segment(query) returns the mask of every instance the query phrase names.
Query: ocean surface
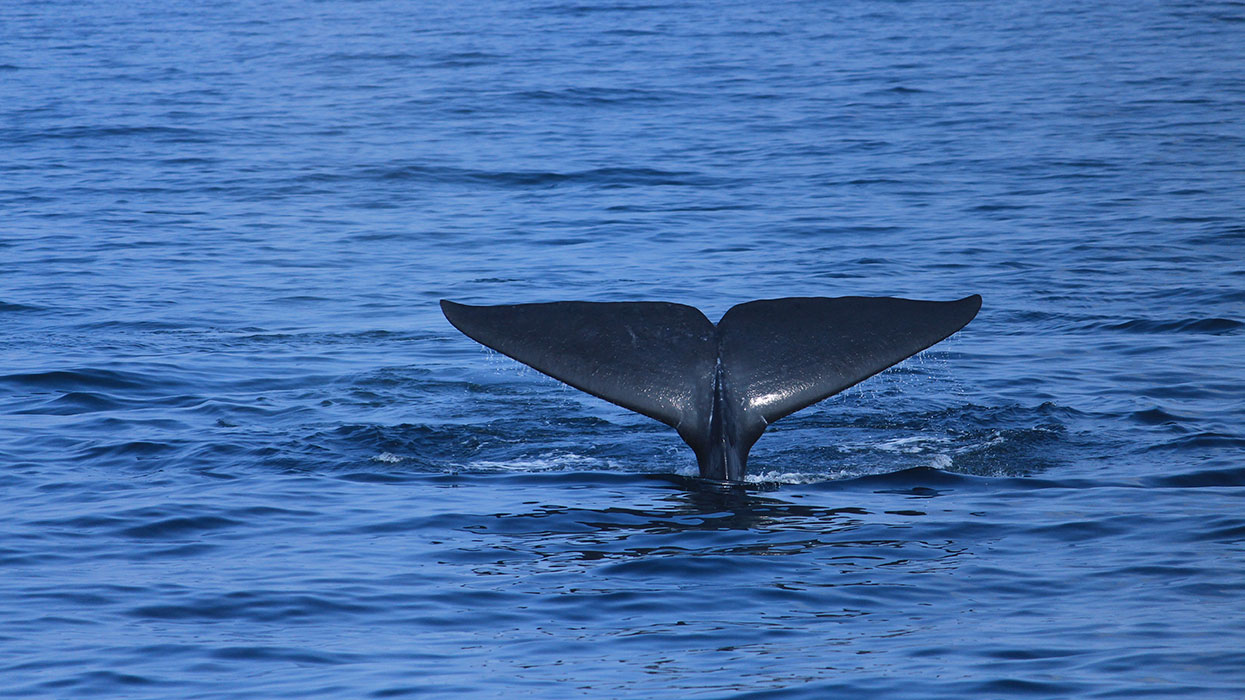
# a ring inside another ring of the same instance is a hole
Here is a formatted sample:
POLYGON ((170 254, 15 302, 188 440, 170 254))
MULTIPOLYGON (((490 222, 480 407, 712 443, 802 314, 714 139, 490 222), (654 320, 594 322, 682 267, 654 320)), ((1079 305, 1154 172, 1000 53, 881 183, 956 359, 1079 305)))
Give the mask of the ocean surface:
POLYGON ((0 698, 1243 698, 1245 689, 1245 7, 1241 2, 658 2, 542 0, 482 2, 8 2, 0 4, 0 698), (776 423, 753 450, 749 485, 727 490, 697 479, 694 457, 670 428, 561 385, 459 335, 440 315, 438 299, 485 304, 567 300, 668 300, 700 307, 713 320, 740 301, 787 296, 885 295, 944 300, 979 292, 985 299, 979 318, 951 339, 840 395, 776 423))

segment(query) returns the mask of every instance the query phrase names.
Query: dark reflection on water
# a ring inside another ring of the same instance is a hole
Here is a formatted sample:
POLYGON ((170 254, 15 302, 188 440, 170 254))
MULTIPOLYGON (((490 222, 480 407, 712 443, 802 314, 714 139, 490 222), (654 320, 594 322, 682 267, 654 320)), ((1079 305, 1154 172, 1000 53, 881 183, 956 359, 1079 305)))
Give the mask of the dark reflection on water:
POLYGON ((585 527, 604 533, 618 532, 621 537, 632 530, 655 535, 676 535, 688 532, 758 531, 794 529, 836 532, 853 526, 851 515, 868 515, 867 511, 857 508, 826 508, 788 503, 776 498, 764 497, 740 487, 726 491, 712 485, 689 489, 660 499, 661 510, 642 510, 611 508, 595 511, 583 511, 546 505, 538 512, 522 514, 495 514, 501 522, 496 529, 507 534, 525 534, 550 535, 566 532, 576 532, 585 527), (567 530, 557 530, 556 523, 567 523, 567 530))
MULTIPOLYGON (((478 556, 485 552, 536 554, 536 559, 511 560, 505 553, 506 567, 480 569, 482 573, 520 575, 523 570, 569 570, 607 576, 665 577, 674 588, 707 576, 716 581, 757 573, 750 568, 776 557, 791 557, 797 569, 817 561, 811 576, 789 572, 771 584, 783 589, 845 584, 825 579, 827 571, 851 574, 878 567, 944 568, 966 548, 962 544, 913 540, 913 522, 927 513, 911 505, 878 514, 862 507, 803 504, 784 499, 776 487, 728 486, 691 477, 653 475, 642 479, 667 486, 664 494, 652 499, 645 508, 623 507, 588 508, 541 503, 523 511, 494 513, 462 527, 473 535, 468 546, 456 555, 478 556)), ((902 493, 904 500, 931 498, 919 488, 902 493)))

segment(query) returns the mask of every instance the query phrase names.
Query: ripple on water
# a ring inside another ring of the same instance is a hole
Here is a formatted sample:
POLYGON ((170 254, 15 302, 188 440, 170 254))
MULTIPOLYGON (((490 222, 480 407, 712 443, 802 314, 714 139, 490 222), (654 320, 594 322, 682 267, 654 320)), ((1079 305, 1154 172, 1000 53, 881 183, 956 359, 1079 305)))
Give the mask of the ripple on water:
POLYGON ((1245 685, 1243 556, 1241 302, 1239 9, 1225 3, 543 3, 287 3, 217 6, 174 2, 54 4, 15 0, 0 5, 6 50, 0 148, 23 157, 0 165, 0 566, 0 697, 757 697, 1236 697, 1245 685), (440 297, 485 303, 664 298, 719 314, 746 299, 867 294, 949 299, 983 294, 982 314, 959 335, 825 403, 775 423, 757 445, 746 485, 701 482, 692 453, 672 430, 539 377, 457 335, 435 306, 440 297))

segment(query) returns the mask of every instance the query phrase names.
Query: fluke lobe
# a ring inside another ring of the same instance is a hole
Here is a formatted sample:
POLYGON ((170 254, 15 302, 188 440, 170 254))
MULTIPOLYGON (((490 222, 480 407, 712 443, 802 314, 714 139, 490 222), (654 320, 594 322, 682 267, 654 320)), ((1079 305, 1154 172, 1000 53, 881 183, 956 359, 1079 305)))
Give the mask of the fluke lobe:
POLYGON ((770 423, 839 392, 943 340, 969 323, 981 307, 980 295, 949 302, 922 301, 887 297, 789 298, 752 301, 730 308, 715 327, 697 308, 668 302, 562 302, 471 307, 443 299, 440 306, 451 324, 476 341, 581 390, 674 427, 697 456, 701 478, 743 481, 749 450, 770 423))

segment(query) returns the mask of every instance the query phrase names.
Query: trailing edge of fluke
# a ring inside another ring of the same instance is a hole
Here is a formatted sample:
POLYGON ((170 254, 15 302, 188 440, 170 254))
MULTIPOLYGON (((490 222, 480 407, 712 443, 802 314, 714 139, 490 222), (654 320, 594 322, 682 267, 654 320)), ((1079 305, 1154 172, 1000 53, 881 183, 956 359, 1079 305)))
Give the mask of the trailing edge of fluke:
POLYGON ((701 477, 727 481, 743 481, 749 450, 770 423, 835 394, 943 340, 971 322, 981 306, 981 296, 976 295, 945 303, 885 297, 791 298, 752 301, 732 307, 715 326, 695 307, 665 302, 562 302, 471 307, 443 299, 440 306, 451 324, 472 339, 571 386, 674 427, 696 454, 701 477))

